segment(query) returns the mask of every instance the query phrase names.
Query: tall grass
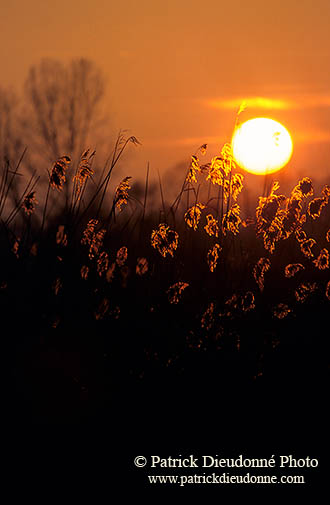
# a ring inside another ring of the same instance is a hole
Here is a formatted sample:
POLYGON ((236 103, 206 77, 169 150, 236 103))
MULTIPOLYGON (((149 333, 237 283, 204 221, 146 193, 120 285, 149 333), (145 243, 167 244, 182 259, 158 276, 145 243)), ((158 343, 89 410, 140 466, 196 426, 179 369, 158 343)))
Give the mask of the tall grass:
MULTIPOLYGON (((148 207, 151 167, 147 167, 141 202, 128 176, 118 185, 112 185, 112 175, 128 144, 139 144, 135 137, 126 138, 120 133, 111 156, 99 176, 93 154, 87 149, 77 162, 69 206, 60 205, 63 187, 73 175, 56 160, 49 177, 44 204, 28 214, 23 202, 28 193, 38 192, 39 175, 33 174, 19 199, 9 208, 8 199, 13 178, 18 177, 19 163, 12 173, 8 164, 4 166, 0 187, 0 207, 2 230, 0 293, 2 317, 11 326, 14 340, 27 349, 34 346, 50 349, 73 350, 96 357, 89 373, 103 383, 101 388, 119 388, 122 381, 154 380, 158 375, 177 377, 187 374, 191 378, 197 365, 207 375, 221 366, 222 376, 242 375, 253 382, 270 373, 281 348, 293 364, 294 354, 307 344, 322 361, 322 329, 315 335, 315 328, 329 323, 330 284, 329 271, 330 214, 329 209, 330 188, 326 185, 319 195, 314 195, 313 183, 308 177, 302 178, 288 195, 282 195, 276 182, 259 200, 255 213, 245 218, 239 203, 244 181, 233 160, 230 145, 226 144, 218 156, 203 165, 194 154, 175 199, 169 204, 158 173, 161 210, 148 207), (59 213, 48 214, 49 202, 56 195, 59 213), (60 170, 61 184, 54 184, 54 170, 60 170), (83 165, 86 177, 78 181, 77 177, 83 165)), ((83 386, 92 379, 72 371, 73 379, 83 386)))

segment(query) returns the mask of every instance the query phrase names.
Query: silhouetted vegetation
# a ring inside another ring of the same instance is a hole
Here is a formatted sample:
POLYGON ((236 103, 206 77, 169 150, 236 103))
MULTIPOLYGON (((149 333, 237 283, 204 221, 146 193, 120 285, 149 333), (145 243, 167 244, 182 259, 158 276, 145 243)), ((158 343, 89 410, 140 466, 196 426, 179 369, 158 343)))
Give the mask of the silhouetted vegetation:
MULTIPOLYGON (((307 177, 298 182, 289 195, 282 195, 276 181, 259 200, 255 213, 244 218, 239 203, 244 181, 232 158, 230 145, 226 144, 219 155, 203 165, 198 156, 205 153, 206 145, 193 155, 175 201, 169 204, 163 199, 159 213, 148 201, 149 166, 146 173, 144 187, 135 192, 131 177, 126 177, 115 188, 112 184, 113 171, 126 148, 138 144, 138 139, 120 134, 108 163, 99 174, 94 166, 95 152, 86 149, 75 164, 68 155, 62 156, 48 168, 48 192, 39 204, 37 175, 32 178, 20 198, 9 205, 10 184, 19 171, 19 163, 13 172, 4 164, 0 188, 1 206, 1 313, 10 333, 17 404, 30 419, 79 419, 110 411, 119 400, 143 406, 159 404, 179 407, 199 395, 207 402, 219 390, 221 398, 257 387, 264 391, 275 386, 280 390, 296 388, 295 395, 326 382, 328 344, 324 330, 329 326, 330 283, 329 278, 329 185, 323 188, 320 195, 315 195, 312 181, 307 177), (65 195, 64 189, 69 179, 71 192, 65 195), (57 207, 49 210, 50 195, 57 207), (201 202, 200 194, 208 196, 201 202)), ((160 195, 164 190, 159 178, 160 195)))

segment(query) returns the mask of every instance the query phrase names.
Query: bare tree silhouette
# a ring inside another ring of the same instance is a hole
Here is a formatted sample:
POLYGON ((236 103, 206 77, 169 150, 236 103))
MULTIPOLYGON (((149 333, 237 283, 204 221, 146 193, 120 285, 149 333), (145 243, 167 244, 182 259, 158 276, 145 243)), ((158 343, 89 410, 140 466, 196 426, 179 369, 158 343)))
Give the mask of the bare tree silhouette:
POLYGON ((64 154, 70 155, 72 157, 79 156, 86 147, 86 143, 91 130, 94 135, 102 120, 101 106, 105 87, 103 75, 94 63, 85 59, 78 59, 65 64, 55 60, 43 60, 37 65, 31 67, 25 83, 25 93, 26 103, 22 121, 25 142, 45 160, 52 162, 64 154))
POLYGON ((19 198, 19 185, 21 177, 20 169, 20 165, 24 152, 24 146, 20 135, 18 118, 19 104, 19 99, 13 90, 9 89, 0 88, 0 215, 2 215, 6 202, 10 201, 17 202, 19 198))
POLYGON ((18 129, 18 111, 19 101, 14 91, 0 87, 0 156, 1 164, 9 162, 15 163, 15 161, 21 153, 23 147, 22 144, 18 129))

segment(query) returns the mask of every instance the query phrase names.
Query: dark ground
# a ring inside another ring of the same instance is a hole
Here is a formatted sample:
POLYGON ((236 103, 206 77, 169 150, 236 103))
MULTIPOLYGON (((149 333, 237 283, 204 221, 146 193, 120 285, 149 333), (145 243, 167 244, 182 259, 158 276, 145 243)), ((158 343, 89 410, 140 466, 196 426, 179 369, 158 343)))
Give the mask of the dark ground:
MULTIPOLYGON (((178 278, 178 271, 170 265, 166 272, 160 267, 152 281, 131 280, 126 290, 116 280, 110 287, 97 283, 97 293, 79 275, 81 262, 75 267, 75 251, 68 252, 59 268, 56 258, 58 251, 45 245, 37 261, 32 257, 18 259, 10 252, 2 254, 2 274, 8 283, 0 292, 3 343, 8 349, 3 355, 4 368, 9 366, 8 406, 3 414, 9 427, 5 430, 6 466, 14 481, 14 488, 27 486, 33 490, 45 485, 49 492, 62 489, 64 483, 70 484, 74 493, 91 487, 94 494, 102 491, 109 500, 115 487, 122 493, 132 489, 150 491, 147 481, 148 470, 134 467, 135 456, 221 455, 232 458, 242 454, 252 459, 292 454, 296 458, 319 458, 319 469, 304 469, 307 483, 303 489, 319 489, 327 466, 328 427, 329 343, 330 312, 329 302, 320 290, 303 304, 296 304, 294 316, 277 322, 268 310, 274 301, 290 301, 291 294, 283 288, 276 275, 270 276, 264 292, 256 296, 256 309, 243 317, 237 316, 224 322, 224 332, 219 341, 215 330, 205 335, 200 329, 200 318, 209 300, 217 296, 218 286, 214 276, 203 272, 195 277, 189 270, 179 272, 182 280, 189 279, 195 288, 188 291, 184 303, 172 307, 160 292, 178 278), (121 307, 120 318, 95 321, 93 311, 103 296, 103 291, 121 307), (60 296, 55 298, 50 286, 59 273, 67 281, 60 296), (59 313, 62 319, 56 329, 51 325, 59 313), (204 290, 203 281, 208 287, 209 293, 204 290)), ((247 289, 251 280, 242 269, 238 278, 231 278, 226 264, 220 292, 228 293, 228 287, 241 284, 247 289)), ((226 299, 220 293, 219 306, 226 299)), ((205 492, 205 486, 200 486, 201 498, 205 492)), ((299 476, 301 469, 290 469, 299 476)), ((157 259, 156 265, 162 265, 163 259, 157 259)), ((219 500, 223 495, 216 491, 219 500)))
MULTIPOLYGON (((22 475, 29 475, 30 485, 45 480, 59 487, 63 479, 81 486, 95 481, 98 491, 102 488, 111 495, 111 487, 118 486, 123 491, 135 484, 137 489, 148 488, 146 481, 147 470, 134 468, 133 461, 136 455, 160 455, 164 457, 180 455, 219 454, 231 457, 243 454, 253 457, 270 457, 289 453, 298 458, 311 457, 320 459, 320 469, 305 472, 309 487, 320 484, 327 462, 324 452, 328 442, 328 374, 326 348, 328 335, 326 321, 315 326, 307 313, 299 328, 295 320, 296 334, 286 343, 264 357, 262 376, 253 377, 254 357, 243 353, 221 352, 215 354, 210 351, 186 351, 171 369, 148 362, 138 363, 144 373, 131 372, 134 359, 140 359, 136 343, 132 342, 137 336, 132 327, 132 321, 127 321, 124 330, 118 328, 118 340, 123 340, 104 365, 100 348, 74 350, 58 349, 58 343, 16 347, 15 364, 11 371, 10 407, 7 411, 10 423, 8 442, 10 447, 11 465, 22 475)), ((260 339, 260 325, 254 329, 260 339)), ((109 338, 117 338, 114 331, 109 338)), ((152 336, 159 336, 158 329, 152 336)))

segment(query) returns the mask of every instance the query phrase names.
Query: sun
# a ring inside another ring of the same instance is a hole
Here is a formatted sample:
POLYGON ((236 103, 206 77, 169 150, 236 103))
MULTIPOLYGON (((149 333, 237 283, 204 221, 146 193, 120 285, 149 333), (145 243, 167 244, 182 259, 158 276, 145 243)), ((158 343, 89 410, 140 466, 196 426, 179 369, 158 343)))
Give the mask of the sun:
POLYGON ((293 147, 292 139, 287 129, 280 123, 274 120, 267 118, 254 118, 243 123, 235 129, 232 140, 233 157, 237 164, 248 172, 259 175, 264 175, 273 173, 279 170, 285 166, 291 158, 293 147))

